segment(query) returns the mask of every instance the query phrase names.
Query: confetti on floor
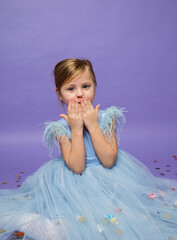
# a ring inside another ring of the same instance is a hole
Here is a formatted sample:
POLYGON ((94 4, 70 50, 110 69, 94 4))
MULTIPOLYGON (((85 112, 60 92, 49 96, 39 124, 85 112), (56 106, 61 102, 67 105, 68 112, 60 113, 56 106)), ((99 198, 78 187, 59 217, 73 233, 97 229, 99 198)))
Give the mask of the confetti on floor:
MULTIPOLYGON (((16 187, 19 188, 21 186, 22 180, 22 176, 21 175, 25 173, 22 171, 17 174, 15 174, 15 183, 17 183, 16 187)), ((4 185, 5 185, 9 183, 10 184, 12 183, 5 181, 4 181, 0 183, 4 185)))
MULTIPOLYGON (((170 168, 171 166, 172 165, 168 164, 164 166, 167 168, 168 168, 163 170, 163 169, 158 166, 159 167, 155 167, 155 170, 160 170, 162 171, 158 173, 162 176, 165 176, 166 178, 165 174, 166 175, 165 173, 172 173, 171 169, 169 169, 170 168)), ((175 155, 171 156, 176 160, 177 160, 177 156, 175 155)), ((157 160, 153 160, 154 164, 155 163, 159 162, 157 160)), ((173 174, 176 175, 177 175, 177 171, 176 173, 173 174)))
POLYGON ((24 232, 22 232, 15 230, 17 231, 15 231, 5 240, 15 240, 20 239, 31 240, 35 240, 31 238, 26 236, 26 234, 24 237, 24 232))
MULTIPOLYGON (((16 182, 19 182, 20 183, 21 179, 21 176, 18 174, 16 174, 16 182)), ((19 184, 16 186, 19 187, 21 186, 21 184, 19 184)), ((25 173, 21 171, 20 174, 21 174, 25 173)))

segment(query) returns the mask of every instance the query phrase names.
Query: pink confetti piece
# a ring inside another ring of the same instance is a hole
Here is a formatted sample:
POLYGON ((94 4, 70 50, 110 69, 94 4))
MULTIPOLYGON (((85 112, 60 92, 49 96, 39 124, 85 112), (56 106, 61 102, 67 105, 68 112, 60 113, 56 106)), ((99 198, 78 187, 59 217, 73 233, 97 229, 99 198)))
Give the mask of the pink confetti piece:
POLYGON ((168 204, 164 203, 162 203, 166 206, 170 206, 168 204))
POLYGON ((153 193, 151 193, 148 197, 151 199, 157 198, 157 196, 153 193))
POLYGON ((115 211, 119 213, 120 212, 122 212, 122 209, 116 208, 115 211))

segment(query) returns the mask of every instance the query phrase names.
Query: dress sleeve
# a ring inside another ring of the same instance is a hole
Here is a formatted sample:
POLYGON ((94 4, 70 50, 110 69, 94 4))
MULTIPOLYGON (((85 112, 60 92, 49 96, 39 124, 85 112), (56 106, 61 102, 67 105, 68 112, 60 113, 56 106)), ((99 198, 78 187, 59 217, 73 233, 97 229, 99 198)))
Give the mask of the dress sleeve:
POLYGON ((117 138, 117 142, 119 145, 120 141, 120 138, 121 132, 125 123, 126 123, 126 119, 124 115, 124 112, 129 112, 123 107, 124 108, 119 108, 115 106, 112 106, 108 108, 102 113, 101 120, 101 125, 100 127, 102 131, 105 138, 108 136, 110 139, 110 143, 113 148, 114 144, 114 139, 111 135, 115 132, 117 138))
POLYGON ((45 129, 43 134, 42 141, 48 148, 49 150, 50 156, 54 156, 52 155, 54 148, 55 144, 56 145, 59 151, 60 155, 61 155, 61 151, 59 143, 60 142, 67 136, 68 137, 64 139, 69 141, 65 141, 69 144, 71 137, 71 133, 65 123, 64 125, 60 119, 59 121, 53 122, 45 122, 45 129))

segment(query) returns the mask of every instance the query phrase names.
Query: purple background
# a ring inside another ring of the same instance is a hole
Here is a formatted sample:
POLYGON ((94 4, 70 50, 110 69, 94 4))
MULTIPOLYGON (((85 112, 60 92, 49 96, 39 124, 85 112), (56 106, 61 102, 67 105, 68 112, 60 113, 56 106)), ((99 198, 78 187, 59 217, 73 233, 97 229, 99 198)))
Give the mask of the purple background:
POLYGON ((94 106, 101 104, 100 110, 113 105, 126 108, 129 112, 125 114, 127 121, 121 136, 120 147, 133 155, 146 164, 155 176, 177 179, 177 161, 172 157, 177 154, 177 83, 176 79, 177 73, 176 65, 177 61, 177 0, 154 0, 142 1, 138 0, 88 1, 78 0, 74 1, 58 0, 52 1, 36 0, 7 0, 0 2, 0 32, 1 36, 0 45, 0 71, 1 75, 0 86, 0 159, 1 163, 0 172, 0 188, 17 187, 16 174, 22 175, 21 182, 29 175, 36 171, 43 163, 50 160, 47 150, 41 142, 45 121, 59 119, 59 114, 64 112, 57 100, 52 71, 57 62, 64 59, 73 57, 90 59, 93 64, 97 79, 98 86, 94 106), (160 171, 154 168, 160 166, 160 171), (170 172, 166 172, 169 168, 170 172))

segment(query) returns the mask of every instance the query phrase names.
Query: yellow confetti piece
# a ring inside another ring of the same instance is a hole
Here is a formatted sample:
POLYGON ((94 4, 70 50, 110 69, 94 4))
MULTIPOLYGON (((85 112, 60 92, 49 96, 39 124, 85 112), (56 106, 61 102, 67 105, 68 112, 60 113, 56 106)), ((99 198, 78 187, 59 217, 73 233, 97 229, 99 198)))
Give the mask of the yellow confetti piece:
POLYGON ((2 184, 7 184, 7 182, 2 182, 2 184))
POLYGON ((110 222, 113 224, 118 224, 117 219, 117 217, 111 217, 110 222))
POLYGON ((30 200, 31 198, 31 196, 27 195, 25 196, 24 197, 25 200, 30 200))
POLYGON ((1 229, 3 230, 0 230, 0 234, 4 233, 5 232, 7 231, 5 229, 1 229))
POLYGON ((168 239, 170 240, 174 240, 174 237, 172 236, 168 236, 168 239))
POLYGON ((117 235, 119 235, 123 233, 123 231, 119 229, 116 229, 115 231, 117 235))
POLYGON ((54 223, 60 225, 60 221, 57 219, 53 220, 54 223))
POLYGON ((84 216, 79 216, 79 220, 81 223, 86 222, 86 220, 84 216))
POLYGON ((169 214, 164 214, 164 218, 169 219, 171 218, 171 215, 169 214))

